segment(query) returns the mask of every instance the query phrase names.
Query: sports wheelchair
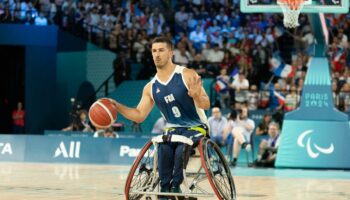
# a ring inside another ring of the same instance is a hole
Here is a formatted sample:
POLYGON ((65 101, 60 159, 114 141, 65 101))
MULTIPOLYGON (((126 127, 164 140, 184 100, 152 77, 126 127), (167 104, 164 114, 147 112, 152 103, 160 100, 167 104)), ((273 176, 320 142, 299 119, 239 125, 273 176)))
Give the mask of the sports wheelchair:
POLYGON ((185 199, 190 200, 206 197, 211 199, 215 199, 215 195, 220 200, 236 200, 236 191, 233 179, 228 165, 217 144, 207 138, 197 138, 197 140, 180 135, 160 135, 153 138, 145 144, 138 156, 135 160, 129 172, 125 186, 125 195, 127 200, 140 200, 138 199, 157 200, 159 195, 166 196, 179 200, 185 199), (179 142, 184 143, 183 164, 183 169, 184 179, 181 187, 183 193, 160 192, 160 179, 158 173, 158 144, 164 142, 179 142), (208 191, 209 184, 213 191, 208 191))

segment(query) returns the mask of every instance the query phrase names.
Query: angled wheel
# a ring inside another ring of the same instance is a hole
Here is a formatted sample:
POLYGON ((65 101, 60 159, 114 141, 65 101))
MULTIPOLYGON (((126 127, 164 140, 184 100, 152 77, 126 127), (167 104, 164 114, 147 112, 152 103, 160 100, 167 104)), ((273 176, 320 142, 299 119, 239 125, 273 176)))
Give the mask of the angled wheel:
POLYGON ((141 192, 153 190, 157 186, 159 182, 159 178, 157 174, 154 174, 154 163, 153 155, 155 154, 155 150, 153 145, 151 141, 145 144, 138 156, 135 160, 129 172, 125 186, 125 196, 127 200, 137 200, 142 198, 143 194, 139 194, 138 192, 141 192))
POLYGON ((204 168, 208 178, 210 184, 216 195, 218 199, 223 200, 236 200, 236 191, 233 178, 232 177, 230 169, 226 161, 224 156, 220 150, 220 149, 216 143, 206 138, 202 138, 200 142, 200 146, 199 147, 201 156, 201 160, 203 168, 204 168))

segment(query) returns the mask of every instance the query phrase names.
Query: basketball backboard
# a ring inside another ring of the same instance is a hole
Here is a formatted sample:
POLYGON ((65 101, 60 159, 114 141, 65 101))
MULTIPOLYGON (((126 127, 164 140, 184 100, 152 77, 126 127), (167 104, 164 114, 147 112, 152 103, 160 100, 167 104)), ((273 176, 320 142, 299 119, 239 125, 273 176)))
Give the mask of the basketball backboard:
MULTIPOLYGON (((347 13, 349 9, 349 0, 306 0, 306 2, 304 5, 303 9, 300 11, 303 13, 347 13)), ((240 8, 242 12, 253 13, 275 13, 282 12, 282 10, 278 4, 277 5, 277 0, 241 0, 241 3, 240 8)))

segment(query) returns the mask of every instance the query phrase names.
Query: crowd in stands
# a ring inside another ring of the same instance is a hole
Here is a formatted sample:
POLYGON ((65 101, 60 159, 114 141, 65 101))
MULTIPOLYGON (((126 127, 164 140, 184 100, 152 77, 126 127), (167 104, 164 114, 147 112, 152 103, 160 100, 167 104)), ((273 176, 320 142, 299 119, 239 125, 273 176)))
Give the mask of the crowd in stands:
MULTIPOLYGON (((76 1, 68 0, 40 1, 0 0, 0 23, 18 23, 42 25, 55 24, 65 30, 87 39, 113 51, 125 54, 113 65, 126 77, 116 78, 116 85, 121 80, 130 78, 131 67, 127 64, 131 62, 143 63, 143 68, 137 78, 142 79, 149 79, 155 72, 153 62, 149 48, 149 44, 152 38, 160 35, 170 37, 175 45, 173 62, 193 68, 203 77, 214 78, 218 80, 215 85, 218 95, 217 99, 220 107, 237 107, 237 103, 248 102, 250 111, 260 108, 265 109, 290 111, 296 108, 299 102, 307 68, 307 63, 315 41, 307 15, 301 14, 299 20, 300 26, 293 30, 283 28, 283 16, 279 14, 245 14, 240 12, 239 1, 217 1, 213 0, 199 1, 177 1, 153 0, 133 1, 129 0, 119 1, 86 0, 76 1), (290 68, 287 72, 280 74, 274 74, 272 69, 282 61, 290 68), (281 99, 285 100, 284 105, 280 105, 281 99)), ((331 64, 336 105, 343 111, 348 111, 350 103, 349 93, 350 87, 348 45, 350 18, 346 15, 336 15, 327 14, 326 18, 329 25, 330 48, 327 55, 331 64)))

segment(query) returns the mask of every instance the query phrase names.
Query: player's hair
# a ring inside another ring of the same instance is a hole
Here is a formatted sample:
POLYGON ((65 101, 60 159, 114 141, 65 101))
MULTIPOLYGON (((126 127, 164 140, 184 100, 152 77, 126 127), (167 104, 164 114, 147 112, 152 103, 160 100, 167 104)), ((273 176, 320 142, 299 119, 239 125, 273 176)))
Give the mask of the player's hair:
POLYGON ((157 37, 153 39, 151 44, 153 45, 155 43, 166 43, 167 47, 171 50, 173 50, 174 46, 173 48, 173 44, 171 40, 167 37, 157 37))

